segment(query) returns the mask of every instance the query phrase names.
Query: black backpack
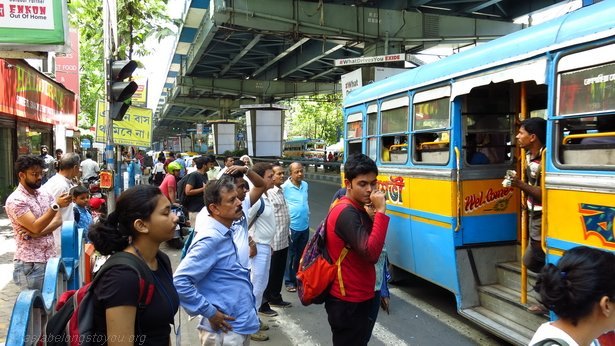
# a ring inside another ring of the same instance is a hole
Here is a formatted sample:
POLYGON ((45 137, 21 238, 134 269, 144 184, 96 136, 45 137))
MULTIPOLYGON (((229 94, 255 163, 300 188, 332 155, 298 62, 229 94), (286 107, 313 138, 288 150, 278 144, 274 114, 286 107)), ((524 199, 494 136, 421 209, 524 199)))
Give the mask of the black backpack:
MULTIPOLYGON (((95 276, 93 281, 78 289, 65 292, 58 300, 56 307, 56 312, 48 321, 46 327, 46 335, 47 345, 56 346, 81 345, 79 346, 93 345, 96 338, 96 332, 94 324, 94 303, 95 299, 93 290, 106 271, 117 265, 123 265, 131 268, 139 275, 139 302, 137 314, 145 309, 150 303, 155 291, 154 278, 151 271, 144 262, 134 255, 123 252, 118 252, 109 257, 95 276)), ((159 253, 157 257, 162 266, 170 273, 172 273, 170 262, 159 253)))
POLYGON ((177 199, 179 203, 183 206, 184 206, 187 200, 187 196, 185 193, 185 189, 188 179, 189 176, 193 174, 199 172, 193 172, 191 173, 186 175, 178 181, 176 185, 177 199))

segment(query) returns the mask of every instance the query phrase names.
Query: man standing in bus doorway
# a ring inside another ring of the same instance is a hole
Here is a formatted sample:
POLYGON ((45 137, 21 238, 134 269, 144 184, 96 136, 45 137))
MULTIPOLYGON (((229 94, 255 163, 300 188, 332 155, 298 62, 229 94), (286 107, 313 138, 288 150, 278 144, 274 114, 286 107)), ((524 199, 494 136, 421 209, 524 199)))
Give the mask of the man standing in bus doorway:
POLYGON ((326 249, 334 263, 343 255, 345 249, 349 249, 340 264, 341 275, 335 277, 325 303, 325 307, 333 336, 333 345, 367 345, 372 330, 370 318, 374 304, 376 275, 375 265, 378 261, 384 245, 390 218, 386 214, 386 202, 384 193, 377 189, 377 181, 378 169, 374 161, 367 156, 359 153, 349 157, 344 168, 346 193, 330 210, 326 222, 326 249), (369 205, 374 212, 373 219, 366 210, 369 205))
MULTIPOLYGON (((529 237, 530 237, 528 246, 523 257, 523 263, 529 270, 536 273, 540 271, 545 264, 545 254, 542 249, 541 244, 542 194, 540 185, 541 177, 541 157, 542 153, 545 148, 546 134, 546 121, 541 118, 529 118, 522 122, 516 138, 519 146, 526 150, 526 174, 527 182, 522 181, 517 177, 511 177, 511 186, 521 189, 527 196, 527 206, 529 213, 528 223, 529 237)), ((529 311, 536 313, 542 313, 544 309, 537 306, 530 306, 529 311)))
POLYGON ((285 284, 288 292, 296 292, 296 274, 301 256, 309 238, 309 216, 310 214, 308 202, 308 183, 303 180, 304 170, 303 165, 299 162, 293 162, 290 166, 290 178, 282 186, 284 196, 288 206, 290 218, 290 244, 288 253, 287 276, 285 284))

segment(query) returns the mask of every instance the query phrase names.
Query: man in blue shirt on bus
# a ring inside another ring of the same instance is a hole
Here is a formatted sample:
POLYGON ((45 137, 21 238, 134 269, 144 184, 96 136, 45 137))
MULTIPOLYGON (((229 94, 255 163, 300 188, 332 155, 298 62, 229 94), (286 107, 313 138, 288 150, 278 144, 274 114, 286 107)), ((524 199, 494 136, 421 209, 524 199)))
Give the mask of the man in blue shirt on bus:
POLYGON ((205 192, 205 203, 208 214, 195 236, 185 258, 181 261, 174 275, 174 284, 179 296, 181 304, 189 315, 199 315, 203 316, 198 327, 201 345, 240 345, 249 343, 251 334, 258 332, 259 324, 250 277, 250 270, 240 263, 238 251, 233 241, 232 223, 243 217, 242 203, 238 196, 233 178, 224 178, 207 185, 205 192))
POLYGON ((308 201, 308 183, 303 180, 304 169, 302 163, 295 162, 290 165, 290 178, 282 186, 283 192, 288 206, 290 218, 290 243, 288 253, 288 268, 286 282, 287 291, 292 292, 296 292, 296 274, 301 256, 309 238, 309 214, 310 216, 308 201))

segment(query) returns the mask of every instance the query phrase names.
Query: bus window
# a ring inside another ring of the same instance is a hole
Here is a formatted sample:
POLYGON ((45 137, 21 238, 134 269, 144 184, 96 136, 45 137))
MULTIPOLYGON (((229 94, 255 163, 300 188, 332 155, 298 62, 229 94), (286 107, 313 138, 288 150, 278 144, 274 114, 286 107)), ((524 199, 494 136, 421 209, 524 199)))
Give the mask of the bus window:
POLYGON ((556 133, 556 142, 559 146, 559 161, 565 165, 612 169, 615 164, 615 104, 615 90, 612 86, 613 82, 607 77, 615 75, 615 62, 610 62, 590 67, 573 66, 572 62, 581 63, 575 57, 578 53, 562 58, 557 68, 571 68, 572 70, 558 73, 557 80, 557 88, 556 115, 567 117, 557 122, 556 133))
POLYGON ((558 122, 557 129, 559 138, 563 138, 559 142, 561 146, 561 152, 560 161, 564 164, 578 166, 615 166, 615 115, 603 115, 601 116, 595 116, 565 119, 558 122))
POLYGON ((471 165, 494 164, 499 164, 509 162, 512 158, 512 144, 511 139, 512 123, 514 119, 513 115, 502 114, 492 115, 473 115, 471 114, 464 117, 465 129, 466 136, 464 145, 466 162, 471 165))
POLYGON ((368 107, 367 114, 367 136, 368 134, 367 143, 367 150, 366 154, 373 160, 376 161, 378 156, 377 147, 378 143, 377 132, 377 105, 373 104, 368 107))
POLYGON ((449 116, 449 98, 442 98, 440 99, 414 104, 413 128, 414 132, 413 145, 413 160, 418 163, 445 164, 449 161, 449 151, 450 133, 448 129, 450 123, 449 116))
POLYGON ((362 145, 361 141, 348 141, 347 144, 347 156, 351 156, 353 154, 362 152, 362 145))
POLYGON ((400 98, 383 102, 381 112, 381 130, 380 145, 381 161, 399 164, 407 162, 408 122, 408 114, 409 110, 407 97, 400 98))

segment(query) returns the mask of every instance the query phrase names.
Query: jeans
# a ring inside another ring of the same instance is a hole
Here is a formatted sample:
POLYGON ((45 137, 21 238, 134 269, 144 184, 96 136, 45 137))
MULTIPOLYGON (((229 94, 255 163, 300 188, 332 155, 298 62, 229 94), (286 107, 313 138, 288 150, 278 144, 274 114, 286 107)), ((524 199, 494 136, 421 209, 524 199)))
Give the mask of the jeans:
POLYGON ((277 251, 273 251, 271 258, 271 262, 269 272, 269 279, 263 295, 263 302, 281 303, 283 301, 281 293, 282 285, 284 279, 284 275, 288 254, 288 247, 277 251))
POLYGON ((22 289, 37 289, 42 290, 43 283, 45 272, 46 263, 32 262, 24 262, 20 260, 15 260, 14 263, 13 279, 14 283, 22 289))
POLYGON ((268 244, 263 244, 257 243, 257 254, 250 259, 251 269, 251 280, 253 287, 253 292, 255 299, 255 307, 258 311, 260 307, 263 299, 263 295, 269 278, 269 271, 271 260, 271 246, 268 244))
POLYGON ((302 254, 307 243, 309 238, 309 228, 303 231, 296 231, 291 229, 290 243, 289 247, 288 256, 288 274, 286 280, 286 286, 296 287, 296 274, 302 254))

